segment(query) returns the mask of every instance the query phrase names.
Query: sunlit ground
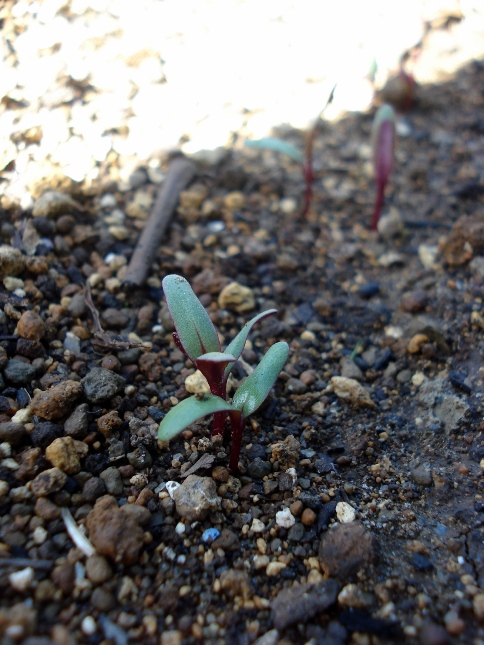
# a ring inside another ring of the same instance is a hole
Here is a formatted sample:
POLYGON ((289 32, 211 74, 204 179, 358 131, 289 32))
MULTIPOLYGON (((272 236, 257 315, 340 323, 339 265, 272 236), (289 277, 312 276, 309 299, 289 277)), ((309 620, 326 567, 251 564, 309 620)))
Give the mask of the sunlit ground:
POLYGON ((472 59, 484 59, 484 3, 480 0, 408 0, 401 2, 382 0, 294 0, 48 0, 6 2, 0 10, 4 19, 4 36, 2 47, 0 134, 4 142, 0 166, 10 191, 26 205, 25 186, 55 168, 76 180, 94 179, 111 151, 117 152, 122 175, 140 163, 158 163, 160 152, 181 146, 186 153, 227 145, 235 132, 252 139, 267 135, 273 126, 285 124, 303 128, 320 113, 332 86, 337 83, 334 101, 324 116, 333 120, 350 110, 366 110, 370 106, 374 89, 367 76, 376 62, 376 85, 382 86, 390 73, 396 71, 401 54, 423 38, 426 23, 435 26, 426 37, 419 57, 414 63, 414 73, 418 83, 443 82, 472 59), (37 129, 36 138, 24 133, 37 129))

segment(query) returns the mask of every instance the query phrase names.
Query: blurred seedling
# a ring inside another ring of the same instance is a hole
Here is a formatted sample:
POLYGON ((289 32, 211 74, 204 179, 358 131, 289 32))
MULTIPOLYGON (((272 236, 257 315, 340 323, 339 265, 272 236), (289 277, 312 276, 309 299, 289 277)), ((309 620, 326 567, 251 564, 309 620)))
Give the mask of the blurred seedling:
POLYGON ((162 282, 169 310, 175 327, 173 338, 176 345, 205 377, 210 387, 210 394, 192 396, 182 401, 166 414, 159 427, 158 438, 163 441, 170 440, 191 424, 208 415, 214 415, 212 436, 223 434, 225 430, 227 414, 231 422, 231 444, 230 467, 233 472, 237 471, 245 419, 256 411, 267 397, 278 375, 286 362, 289 349, 287 343, 279 342, 273 345, 235 393, 232 403, 227 402, 227 380, 245 345, 249 333, 255 323, 278 312, 274 309, 260 313, 247 323, 225 350, 221 351, 219 336, 209 316, 185 279, 177 275, 167 275, 162 282))
POLYGON ((392 170, 394 159, 395 131, 395 118, 393 109, 389 104, 384 104, 378 108, 374 119, 372 131, 372 145, 374 172, 376 191, 373 215, 371 225, 371 230, 376 230, 383 206, 385 189, 392 170))
POLYGON ((305 184, 305 192, 300 214, 304 217, 308 212, 312 203, 314 174, 313 167, 313 147, 319 123, 324 112, 333 100, 336 85, 332 89, 325 105, 311 127, 307 130, 305 141, 305 149, 303 153, 293 145, 283 140, 274 137, 270 137, 257 140, 247 140, 244 145, 248 147, 264 150, 270 150, 285 154, 295 161, 300 165, 305 184))

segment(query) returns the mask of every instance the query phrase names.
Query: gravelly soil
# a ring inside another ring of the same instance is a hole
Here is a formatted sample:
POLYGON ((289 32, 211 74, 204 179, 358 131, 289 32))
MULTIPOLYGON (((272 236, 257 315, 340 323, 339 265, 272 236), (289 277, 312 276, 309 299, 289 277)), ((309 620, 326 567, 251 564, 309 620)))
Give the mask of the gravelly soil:
MULTIPOLYGON (((4 250, 0 353, 0 509, 0 633, 5 643, 222 643, 389 643, 482 643, 484 614, 482 393, 482 289, 484 275, 482 67, 477 61, 445 85, 421 88, 416 106, 398 123, 399 143, 380 236, 368 232, 373 197, 369 142, 372 115, 354 115, 334 125, 321 124, 315 146, 315 198, 307 219, 297 217, 303 189, 299 168, 272 153, 234 150, 215 166, 206 166, 185 193, 144 288, 133 293, 122 290, 123 274, 158 187, 141 168, 121 190, 108 174, 87 190, 71 182, 51 181, 65 196, 34 201, 32 215, 11 207, 2 212, 2 241, 15 251, 4 250), (227 342, 254 313, 275 307, 279 314, 256 327, 235 376, 239 382, 273 342, 285 339, 290 345, 289 360, 268 402, 246 429, 238 476, 227 471, 229 444, 211 440, 209 423, 193 426, 168 446, 157 442, 156 429, 165 412, 186 396, 185 380, 194 370, 173 343, 171 322, 162 298, 161 280, 168 272, 186 276, 227 342), (84 527, 96 553, 88 555, 73 544, 62 518, 64 508, 84 527), (230 301, 218 302, 220 291, 232 281, 250 288, 253 314, 230 301), (82 288, 86 282, 106 333, 122 335, 115 344, 98 335, 82 288), (167 482, 182 484, 176 494, 167 482), (129 215, 120 225, 119 210, 129 215)), ((301 132, 283 132, 293 144, 304 146, 301 132)))

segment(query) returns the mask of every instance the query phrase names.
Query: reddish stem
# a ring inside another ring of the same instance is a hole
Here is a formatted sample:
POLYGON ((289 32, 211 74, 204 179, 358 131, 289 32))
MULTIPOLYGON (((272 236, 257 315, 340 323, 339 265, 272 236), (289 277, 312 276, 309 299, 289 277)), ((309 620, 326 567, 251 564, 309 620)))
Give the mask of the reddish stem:
POLYGON ((313 194, 312 183, 314 178, 312 166, 312 154, 306 160, 303 169, 304 176, 305 182, 305 192, 302 209, 301 210, 301 216, 306 216, 310 208, 312 200, 313 194))
POLYGON ((371 226, 371 230, 376 231, 378 222, 380 217, 383 205, 384 199, 384 191, 386 182, 380 181, 377 182, 377 186, 375 202, 372 221, 371 226))
MULTIPOLYGON (((225 431, 226 425, 226 412, 216 412, 213 417, 212 430, 212 436, 223 435, 225 431)), ((212 394, 220 397, 224 400, 226 400, 226 383, 224 379, 220 382, 216 383, 210 383, 211 392, 212 394)))
POLYGON ((244 418, 238 410, 234 410, 229 412, 231 423, 231 446, 229 466, 232 473, 236 474, 238 471, 238 464, 240 455, 244 422, 244 418))

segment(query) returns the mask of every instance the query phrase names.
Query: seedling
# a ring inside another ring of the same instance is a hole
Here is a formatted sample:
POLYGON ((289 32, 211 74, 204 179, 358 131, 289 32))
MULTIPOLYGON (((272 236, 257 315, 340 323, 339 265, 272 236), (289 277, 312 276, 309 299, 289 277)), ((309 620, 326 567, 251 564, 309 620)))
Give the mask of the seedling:
POLYGON ((235 472, 238 466, 244 422, 246 418, 258 409, 268 395, 288 356, 288 345, 284 342, 278 342, 271 347, 256 368, 245 380, 234 396, 232 403, 228 403, 226 388, 229 375, 242 352, 249 333, 255 323, 264 318, 276 313, 275 309, 262 312, 249 321, 222 353, 217 332, 207 313, 185 279, 176 275, 169 275, 163 279, 163 286, 169 310, 175 326, 173 337, 176 345, 192 362, 207 379, 211 393, 203 396, 196 395, 184 400, 167 413, 159 427, 158 436, 161 441, 168 441, 194 422, 208 415, 214 414, 212 435, 224 434, 227 413, 231 421, 231 442, 230 469, 235 472))
POLYGON ((336 86, 334 86, 331 91, 326 103, 320 114, 306 133, 305 150, 304 155, 296 147, 289 143, 273 137, 265 138, 258 140, 249 140, 245 142, 245 146, 260 149, 267 150, 271 150, 285 154, 294 160, 300 165, 303 175, 305 183, 305 192, 300 215, 305 216, 308 212, 311 205, 313 194, 313 189, 312 187, 314 179, 313 162, 313 145, 320 119, 327 107, 332 103, 336 86))
POLYGON ((383 206, 385 188, 392 170, 394 157, 395 125, 395 120, 393 108, 389 104, 384 104, 377 110, 374 121, 372 132, 374 173, 375 175, 376 193, 371 228, 372 230, 376 230, 383 206))

